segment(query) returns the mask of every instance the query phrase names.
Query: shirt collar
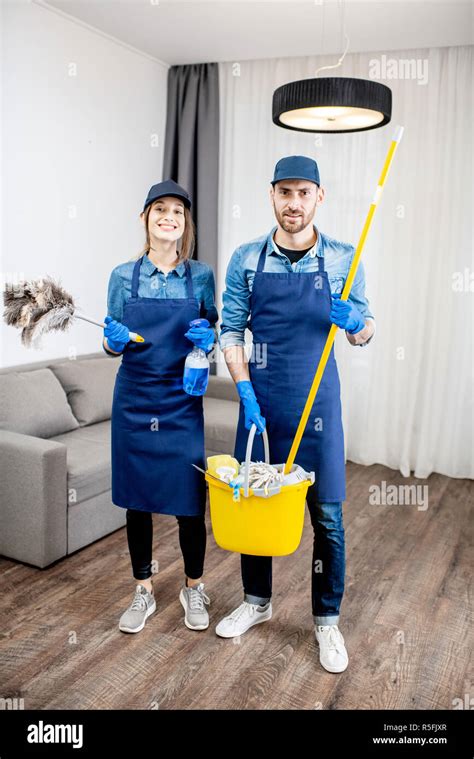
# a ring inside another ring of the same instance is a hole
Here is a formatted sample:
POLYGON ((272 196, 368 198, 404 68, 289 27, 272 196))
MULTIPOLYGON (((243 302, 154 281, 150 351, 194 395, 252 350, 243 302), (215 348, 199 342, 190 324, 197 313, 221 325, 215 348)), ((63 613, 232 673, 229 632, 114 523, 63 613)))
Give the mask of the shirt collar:
MULTIPOLYGON (((317 233, 317 240, 313 247, 306 253, 312 258, 316 256, 323 256, 321 234, 318 229, 313 223, 313 227, 317 233)), ((272 249, 270 253, 274 252, 278 255, 282 255, 275 243, 273 238, 276 230, 279 227, 275 226, 271 231, 268 238, 267 243, 270 242, 272 249)))
MULTIPOLYGON (((157 270, 157 268, 150 259, 147 252, 145 253, 141 267, 144 272, 150 276, 157 270)), ((175 272, 182 278, 185 274, 185 264, 182 260, 170 273, 175 272)))

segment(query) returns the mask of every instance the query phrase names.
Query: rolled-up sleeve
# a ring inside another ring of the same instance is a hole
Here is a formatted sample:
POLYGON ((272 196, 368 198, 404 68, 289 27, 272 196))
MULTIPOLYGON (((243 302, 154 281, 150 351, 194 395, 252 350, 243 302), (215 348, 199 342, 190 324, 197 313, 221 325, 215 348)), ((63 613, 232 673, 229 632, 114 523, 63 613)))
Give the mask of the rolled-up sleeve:
MULTIPOLYGON (((365 319, 375 319, 370 309, 368 300, 365 294, 365 270, 362 261, 359 261, 359 263, 351 290, 349 296, 348 300, 353 303, 365 319)), ((353 255, 350 259, 352 264, 353 255)))
MULTIPOLYGON (((125 292, 120 275, 115 268, 111 273, 108 286, 107 303, 107 315, 111 316, 114 320, 121 322, 123 317, 123 308, 125 296, 125 292)), ((102 342, 102 348, 107 355, 117 356, 118 354, 107 351, 102 342)))
POLYGON ((238 345, 245 346, 245 340, 244 336, 250 311, 250 291, 242 261, 242 249, 237 247, 232 256, 227 271, 223 299, 222 322, 219 339, 219 343, 222 350, 228 347, 238 345))
MULTIPOLYGON (((374 316, 370 309, 369 302, 365 293, 365 271, 362 261, 359 262, 354 280, 348 300, 352 302, 359 311, 365 320, 371 319, 373 323, 374 331, 372 335, 365 343, 361 343, 359 347, 364 347, 368 345, 375 335, 376 324, 374 316)), ((351 258, 351 264, 355 253, 355 248, 351 258)))
POLYGON ((107 315, 111 316, 114 320, 121 322, 123 318, 123 312, 125 293, 121 277, 118 271, 115 268, 111 273, 109 281, 107 300, 107 315))

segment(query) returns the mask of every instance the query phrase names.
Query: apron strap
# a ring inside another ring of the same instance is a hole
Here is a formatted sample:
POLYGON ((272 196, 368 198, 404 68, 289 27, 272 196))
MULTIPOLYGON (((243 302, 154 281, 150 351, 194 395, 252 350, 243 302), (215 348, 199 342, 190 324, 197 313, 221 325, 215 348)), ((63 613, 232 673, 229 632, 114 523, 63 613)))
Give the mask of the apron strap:
POLYGON ((324 256, 317 256, 318 260, 318 272, 320 273, 324 273, 325 269, 324 268, 324 256))
POLYGON ((267 241, 266 239, 265 242, 261 250, 260 254, 256 271, 261 273, 264 269, 266 257, 267 241))
POLYGON ((131 291, 131 297, 136 298, 138 294, 139 274, 141 265, 144 255, 142 255, 136 262, 134 266, 132 278, 131 291))
POLYGON ((187 298, 190 299, 194 298, 194 291, 193 284, 192 280, 191 267, 188 260, 185 260, 184 265, 185 265, 186 281, 187 298))

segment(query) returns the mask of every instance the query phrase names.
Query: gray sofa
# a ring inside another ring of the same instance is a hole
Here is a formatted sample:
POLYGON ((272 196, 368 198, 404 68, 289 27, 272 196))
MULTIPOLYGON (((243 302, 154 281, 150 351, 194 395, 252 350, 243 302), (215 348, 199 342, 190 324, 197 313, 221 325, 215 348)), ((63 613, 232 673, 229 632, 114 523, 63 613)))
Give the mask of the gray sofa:
MULTIPOLYGON (((42 568, 125 525, 125 509, 115 506, 111 500, 110 422, 114 381, 121 359, 108 356, 104 353, 93 353, 73 359, 64 358, 0 369, 0 555, 42 568)), ((211 376, 204 402, 206 454, 233 453, 238 414, 238 394, 231 379, 211 376)))

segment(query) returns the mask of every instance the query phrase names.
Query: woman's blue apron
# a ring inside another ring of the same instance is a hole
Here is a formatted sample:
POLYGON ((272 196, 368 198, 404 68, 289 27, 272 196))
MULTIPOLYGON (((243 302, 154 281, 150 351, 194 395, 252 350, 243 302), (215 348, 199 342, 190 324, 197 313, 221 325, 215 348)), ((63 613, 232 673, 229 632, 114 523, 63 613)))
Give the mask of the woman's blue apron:
MULTIPOLYGON (((294 437, 330 327, 331 293, 327 273, 324 269, 324 258, 318 256, 318 272, 292 272, 278 273, 264 272, 267 245, 266 241, 260 254, 250 299, 250 327, 253 337, 252 357, 249 363, 250 377, 266 424, 270 447, 270 459, 272 463, 284 463, 287 459, 294 437)), ((344 441, 341 412, 339 377, 333 347, 296 456, 296 462, 306 470, 315 472, 315 491, 319 502, 343 501, 346 497, 345 477, 344 441)), ((243 406, 241 402, 234 456, 240 461, 244 460, 248 432, 245 428, 243 406)), ((251 460, 264 460, 262 436, 256 435, 251 460)))
POLYGON ((145 343, 130 342, 125 350, 115 383, 112 411, 112 500, 115 505, 129 509, 173 515, 198 515, 204 513, 206 495, 204 477, 192 466, 193 462, 204 469, 204 432, 202 396, 190 396, 183 391, 182 382, 185 358, 192 348, 192 344, 184 335, 193 319, 200 318, 200 304, 194 296, 190 264, 185 261, 187 297, 174 299, 138 297, 139 274, 143 256, 135 264, 132 278, 131 297, 124 306, 123 322, 131 331, 135 331, 144 337, 145 343))

